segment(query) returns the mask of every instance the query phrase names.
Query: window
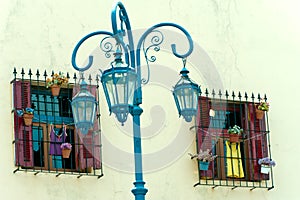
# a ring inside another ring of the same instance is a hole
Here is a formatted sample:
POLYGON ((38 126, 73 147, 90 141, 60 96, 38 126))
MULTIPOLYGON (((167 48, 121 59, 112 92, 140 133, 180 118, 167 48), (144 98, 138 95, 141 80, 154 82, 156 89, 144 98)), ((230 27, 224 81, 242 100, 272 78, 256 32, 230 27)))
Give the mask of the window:
MULTIPOLYGON (((218 156, 215 160, 211 162, 207 171, 203 170, 199 170, 199 182, 194 185, 210 185, 214 187, 221 186, 230 186, 234 188, 238 187, 263 188, 273 189, 272 171, 270 174, 261 174, 258 159, 265 157, 270 157, 269 133, 267 115, 262 119, 257 119, 255 113, 255 109, 258 102, 254 102, 254 96, 252 96, 250 102, 246 93, 243 102, 240 93, 236 101, 234 92, 232 96, 234 98, 230 100, 227 91, 224 99, 222 99, 220 94, 216 99, 214 94, 212 98, 208 97, 208 93, 204 96, 200 96, 198 101, 197 132, 197 151, 209 149, 213 154, 218 156), (243 129, 243 133, 240 135, 238 144, 229 142, 229 135, 226 131, 232 126, 237 125, 243 129)), ((262 99, 258 95, 258 101, 267 99, 262 99)))
MULTIPOLYGON (((72 98, 79 90, 77 86, 69 84, 65 87, 61 88, 60 95, 56 97, 52 96, 51 91, 45 87, 45 81, 19 79, 15 78, 12 82, 13 86, 14 122, 14 133, 15 138, 14 142, 15 148, 15 164, 17 168, 15 172, 24 170, 38 173, 42 172, 62 174, 74 174, 79 176, 86 175, 102 176, 101 152, 99 122, 99 116, 95 119, 94 128, 84 135, 75 129, 71 107, 71 102, 72 98), (22 116, 18 115, 17 111, 28 107, 34 108, 33 124, 29 126, 25 125, 22 116), (60 145, 66 142, 72 144, 72 150, 69 158, 63 158, 60 145)), ((97 86, 90 85, 89 88, 91 93, 97 98, 97 86)))

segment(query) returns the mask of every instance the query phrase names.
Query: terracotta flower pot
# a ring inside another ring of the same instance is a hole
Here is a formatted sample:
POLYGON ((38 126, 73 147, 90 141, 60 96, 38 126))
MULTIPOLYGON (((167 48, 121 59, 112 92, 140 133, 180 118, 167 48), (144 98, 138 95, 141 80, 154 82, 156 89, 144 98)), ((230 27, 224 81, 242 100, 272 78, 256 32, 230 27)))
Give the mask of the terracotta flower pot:
POLYGON ((71 149, 62 149, 62 157, 65 158, 69 158, 70 157, 71 149))
POLYGON ((23 114, 24 124, 27 126, 31 126, 32 124, 33 114, 29 114, 25 113, 23 114))
POLYGON ((56 85, 52 85, 51 87, 51 91, 53 96, 59 96, 60 90, 60 86, 56 85))
POLYGON ((229 140, 231 143, 235 143, 239 142, 239 135, 237 134, 230 134, 229 136, 229 140))
POLYGON ((256 118, 259 119, 263 119, 264 115, 264 111, 256 109, 256 118))

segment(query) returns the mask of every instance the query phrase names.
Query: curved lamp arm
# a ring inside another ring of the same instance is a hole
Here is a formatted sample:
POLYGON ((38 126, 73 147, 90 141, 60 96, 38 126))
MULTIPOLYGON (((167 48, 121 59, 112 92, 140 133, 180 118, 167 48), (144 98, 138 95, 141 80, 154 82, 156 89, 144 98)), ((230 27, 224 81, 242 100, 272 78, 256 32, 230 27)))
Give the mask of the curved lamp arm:
MULTIPOLYGON (((114 35, 117 41, 117 42, 121 44, 124 49, 125 54, 129 54, 128 53, 128 49, 129 47, 130 58, 130 66, 133 68, 135 68, 135 54, 133 38, 131 27, 128 15, 126 10, 124 6, 121 2, 118 2, 115 7, 112 11, 111 15, 112 27, 114 35), (117 19, 117 11, 119 7, 120 30, 119 28, 118 30, 117 19), (127 34, 129 44, 127 45, 125 45, 123 41, 123 36, 124 38, 125 34, 127 34), (123 26, 124 22, 126 27, 126 33, 123 26), (128 48, 124 48, 124 47, 128 46, 128 48)), ((127 58, 128 55, 126 55, 127 58)), ((128 61, 127 64, 129 64, 128 61)))
POLYGON ((166 22, 164 23, 160 23, 153 26, 146 30, 141 37, 138 42, 136 51, 136 55, 137 69, 136 69, 138 77, 137 80, 137 88, 135 100, 136 102, 134 103, 138 105, 142 103, 142 93, 141 86, 142 82, 141 75, 141 71, 140 67, 141 63, 140 57, 141 53, 141 47, 148 35, 154 31, 156 29, 165 26, 169 26, 174 27, 178 29, 183 32, 187 39, 189 43, 189 48, 187 52, 183 54, 179 54, 176 49, 176 44, 171 44, 172 53, 177 57, 182 59, 185 58, 191 54, 194 48, 193 41, 189 33, 182 27, 177 24, 166 22))
POLYGON ((75 69, 79 71, 84 71, 88 69, 92 66, 93 60, 93 56, 90 55, 88 64, 84 67, 78 67, 76 63, 76 58, 77 52, 82 43, 89 38, 96 35, 100 35, 102 34, 112 36, 114 35, 110 32, 104 31, 97 31, 92 33, 91 33, 85 36, 78 42, 73 51, 72 56, 72 64, 75 69))

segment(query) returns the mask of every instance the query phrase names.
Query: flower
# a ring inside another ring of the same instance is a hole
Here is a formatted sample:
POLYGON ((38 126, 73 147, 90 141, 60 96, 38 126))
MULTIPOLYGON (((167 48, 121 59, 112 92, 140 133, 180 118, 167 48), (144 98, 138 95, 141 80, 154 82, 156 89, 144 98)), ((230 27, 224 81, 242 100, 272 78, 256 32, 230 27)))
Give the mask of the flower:
POLYGON ((191 159, 197 158, 197 160, 204 162, 209 162, 214 160, 217 156, 218 155, 214 155, 211 153, 210 152, 208 148, 206 151, 203 151, 201 148, 200 151, 198 154, 194 155, 193 155, 189 153, 189 154, 191 157, 191 159))
POLYGON ((260 102, 257 108, 259 110, 265 111, 269 111, 269 105, 270 107, 269 103, 265 102, 260 102))
POLYGON ((33 115, 34 109, 27 107, 27 108, 20 110, 18 110, 16 111, 18 116, 20 116, 20 117, 24 115, 24 114, 28 114, 33 115))
POLYGON ((60 149, 72 149, 72 145, 69 143, 62 143, 60 147, 62 148, 60 149))
POLYGON ((267 157, 263 158, 262 158, 258 160, 258 164, 261 165, 266 165, 271 167, 276 165, 275 161, 274 161, 267 157))
POLYGON ((240 135, 243 131, 244 130, 239 127, 240 126, 234 125, 233 128, 229 127, 228 132, 227 130, 228 134, 236 134, 240 135))
POLYGON ((46 82, 46 86, 47 88, 52 86, 53 85, 60 85, 68 83, 69 79, 66 76, 65 77, 63 73, 58 73, 60 74, 55 73, 51 78, 47 78, 46 82))

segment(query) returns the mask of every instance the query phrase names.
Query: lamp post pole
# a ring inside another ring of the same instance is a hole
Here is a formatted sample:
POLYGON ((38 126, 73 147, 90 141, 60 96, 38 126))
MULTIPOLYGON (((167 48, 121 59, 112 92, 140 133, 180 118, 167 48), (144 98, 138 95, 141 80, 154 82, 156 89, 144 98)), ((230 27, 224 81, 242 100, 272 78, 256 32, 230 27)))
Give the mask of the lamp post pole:
MULTIPOLYGON (((186 121, 190 121, 197 111, 197 100, 200 90, 199 86, 191 81, 187 75, 188 71, 185 67, 185 58, 191 54, 193 50, 193 42, 189 34, 185 29, 178 25, 173 23, 162 23, 152 26, 144 32, 138 41, 135 49, 130 22, 125 8, 123 4, 118 2, 112 11, 111 16, 113 32, 103 31, 92 32, 81 39, 75 47, 72 56, 72 64, 75 69, 82 72, 90 68, 93 62, 93 56, 89 56, 89 61, 87 65, 83 67, 78 67, 76 63, 76 58, 77 52, 82 43, 89 38, 96 35, 103 35, 105 36, 101 43, 100 47, 106 54, 113 53, 115 57, 110 69, 104 71, 101 76, 101 80, 106 98, 109 107, 109 111, 115 114, 119 122, 124 123, 127 119, 129 112, 133 118, 133 130, 134 134, 133 138, 135 169, 135 178, 134 187, 132 190, 136 200, 144 200, 148 190, 144 187, 145 183, 143 178, 142 156, 140 122, 140 117, 143 111, 140 105, 142 102, 142 84, 145 84, 149 81, 141 78, 141 61, 140 57, 142 48, 149 69, 149 62, 155 62, 155 57, 148 58, 147 53, 150 47, 159 52, 159 46, 163 41, 163 34, 156 29, 166 26, 173 27, 180 30, 186 37, 189 44, 189 48, 187 52, 183 54, 179 54, 176 50, 176 45, 172 43, 171 47, 172 51, 175 56, 184 60, 184 66, 181 72, 182 76, 180 80, 175 87, 173 93, 176 104, 179 114, 183 116, 186 121), (145 40, 150 33, 157 33, 158 36, 153 37, 149 46, 145 49, 145 40), (117 45, 113 45, 109 42, 104 42, 109 38, 113 38, 117 45), (125 61, 123 64, 122 57, 124 53, 125 61), (127 43, 124 42, 124 37, 127 37, 127 43), (116 46, 116 51, 112 48, 116 46), (119 21, 120 27, 116 22, 119 21), (102 48, 102 44, 106 47, 102 48)), ((85 130, 91 127, 82 128, 82 122, 80 127, 85 130)), ((74 104, 73 113, 77 105, 74 104)), ((80 122, 75 122, 75 126, 80 122)))

